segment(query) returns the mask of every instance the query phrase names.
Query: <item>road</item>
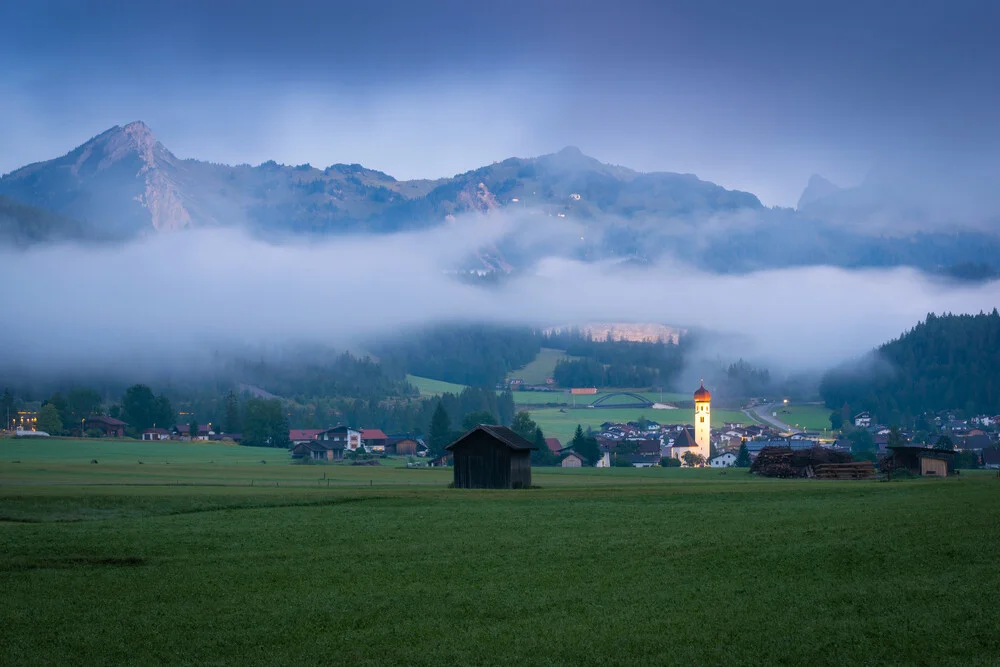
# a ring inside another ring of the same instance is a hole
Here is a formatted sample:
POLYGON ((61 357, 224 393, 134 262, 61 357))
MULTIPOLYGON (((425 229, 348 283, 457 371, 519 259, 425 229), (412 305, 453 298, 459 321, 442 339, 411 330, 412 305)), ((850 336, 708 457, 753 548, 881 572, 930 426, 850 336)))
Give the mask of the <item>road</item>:
POLYGON ((798 433, 802 431, 780 420, 772 415, 773 412, 778 412, 782 404, 776 403, 771 403, 756 406, 744 411, 748 416, 767 423, 784 432, 798 433))

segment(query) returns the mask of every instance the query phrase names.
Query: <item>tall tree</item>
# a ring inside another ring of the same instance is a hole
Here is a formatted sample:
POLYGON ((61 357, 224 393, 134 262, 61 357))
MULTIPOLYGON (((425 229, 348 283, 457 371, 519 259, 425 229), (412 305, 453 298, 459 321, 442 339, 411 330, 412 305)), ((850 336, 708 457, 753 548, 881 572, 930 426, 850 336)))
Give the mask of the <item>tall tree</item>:
POLYGON ((536 427, 534 436, 531 440, 537 449, 531 453, 531 461, 533 465, 541 465, 539 466, 554 465, 556 462, 556 455, 550 451, 545 441, 544 433, 540 427, 536 427))
POLYGON ((751 464, 750 458, 747 446, 745 442, 742 442, 740 446, 738 454, 735 463, 734 462, 735 467, 744 468, 749 468, 751 464))
POLYGON ((192 440, 198 439, 199 431, 199 424, 196 419, 192 419, 192 420, 188 425, 188 432, 192 440))
POLYGON ((471 430, 480 424, 497 424, 497 419, 490 411, 475 411, 467 414, 463 419, 462 428, 466 431, 471 430))
POLYGON ((224 429, 226 433, 234 434, 242 432, 242 423, 239 399, 234 391, 230 391, 225 398, 225 416, 224 429))
POLYGON ((597 442, 596 438, 583 434, 582 426, 578 424, 571 442, 571 446, 574 451, 585 459, 587 465, 595 465, 601 457, 600 447, 597 442))
POLYGON ((136 384, 127 389, 121 403, 122 420, 126 422, 134 429, 141 432, 153 426, 156 421, 156 399, 151 388, 143 384, 136 384))
POLYGON ((57 408, 53 403, 49 402, 42 406, 39 412, 36 426, 38 430, 54 435, 58 435, 62 433, 63 427, 63 423, 57 408))
POLYGON ((517 413, 512 421, 510 428, 516 433, 530 442, 534 439, 537 424, 530 418, 528 411, 521 411, 517 413))
POLYGON ((935 449, 938 449, 952 451, 954 447, 953 441, 947 435, 941 435, 937 440, 934 445, 935 449))
POLYGON ((512 391, 508 386, 500 395, 498 399, 498 411, 499 423, 505 426, 509 426, 513 420, 516 410, 512 391))
POLYGON ((442 402, 439 401, 431 419, 429 427, 428 447, 434 456, 439 456, 444 452, 444 448, 450 443, 452 434, 450 418, 442 402))
POLYGON ((72 417, 67 400, 61 393, 56 392, 43 404, 48 404, 53 405, 58 412, 60 419, 60 423, 64 425, 72 423, 72 417))
POLYGON ((2 395, 0 395, 0 420, 3 420, 3 428, 9 429, 13 419, 16 417, 16 411, 14 405, 14 398, 9 389, 5 388, 2 395))
POLYGON ((79 387, 75 387, 68 392, 66 399, 70 420, 68 423, 77 423, 91 415, 100 414, 102 403, 100 394, 96 390, 79 387))
POLYGON ((290 443, 287 417, 281 401, 277 399, 269 399, 249 398, 246 403, 243 423, 242 444, 249 446, 288 447, 290 443))

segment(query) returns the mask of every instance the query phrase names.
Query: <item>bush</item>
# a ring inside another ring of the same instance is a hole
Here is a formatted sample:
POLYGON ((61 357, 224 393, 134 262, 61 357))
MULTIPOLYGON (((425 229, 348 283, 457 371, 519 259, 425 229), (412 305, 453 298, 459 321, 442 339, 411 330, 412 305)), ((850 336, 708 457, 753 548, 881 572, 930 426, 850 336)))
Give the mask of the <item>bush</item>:
POLYGON ((670 457, 662 457, 660 461, 660 466, 669 468, 672 467, 681 467, 681 460, 670 457))

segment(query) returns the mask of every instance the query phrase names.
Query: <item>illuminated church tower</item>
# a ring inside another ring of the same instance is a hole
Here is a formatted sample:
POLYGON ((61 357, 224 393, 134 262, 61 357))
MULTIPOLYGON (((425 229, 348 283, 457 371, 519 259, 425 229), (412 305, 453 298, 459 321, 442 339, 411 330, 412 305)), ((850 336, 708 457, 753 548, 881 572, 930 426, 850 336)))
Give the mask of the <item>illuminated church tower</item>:
POLYGON ((710 403, 711 395, 702 382, 700 388, 694 392, 695 418, 695 442, 697 445, 697 453, 701 455, 705 458, 707 464, 710 454, 711 417, 710 408, 710 403))

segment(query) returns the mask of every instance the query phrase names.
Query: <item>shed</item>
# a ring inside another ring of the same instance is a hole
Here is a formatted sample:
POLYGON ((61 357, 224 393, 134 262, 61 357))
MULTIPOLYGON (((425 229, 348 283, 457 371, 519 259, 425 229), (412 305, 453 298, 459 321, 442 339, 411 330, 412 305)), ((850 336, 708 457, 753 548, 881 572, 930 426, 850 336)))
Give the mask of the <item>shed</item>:
POLYGON ((945 477, 954 473, 954 460, 955 452, 951 450, 933 448, 909 444, 889 447, 891 458, 891 464, 893 468, 904 468, 915 474, 926 476, 936 476, 945 477))
POLYGON ((444 448, 454 455, 454 488, 524 488, 531 486, 531 472, 530 453, 538 447, 506 427, 480 424, 444 448))
POLYGON ((577 468, 582 467, 584 463, 584 458, 575 452, 570 451, 562 460, 560 466, 566 468, 572 467, 577 468))

